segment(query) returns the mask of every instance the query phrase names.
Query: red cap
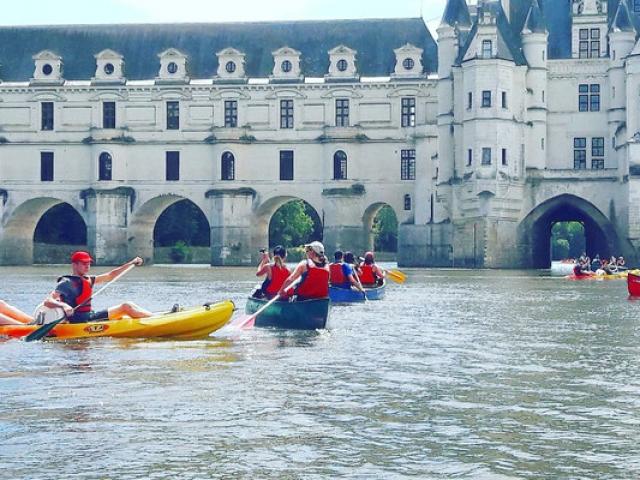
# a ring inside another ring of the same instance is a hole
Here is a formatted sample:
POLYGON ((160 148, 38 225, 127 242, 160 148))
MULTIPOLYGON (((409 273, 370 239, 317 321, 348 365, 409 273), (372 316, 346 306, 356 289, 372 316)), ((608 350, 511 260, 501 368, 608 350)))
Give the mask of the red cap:
POLYGON ((90 255, 90 254, 84 251, 75 251, 71 256, 71 262, 73 263, 80 262, 85 263, 89 263, 93 262, 93 258, 90 255))

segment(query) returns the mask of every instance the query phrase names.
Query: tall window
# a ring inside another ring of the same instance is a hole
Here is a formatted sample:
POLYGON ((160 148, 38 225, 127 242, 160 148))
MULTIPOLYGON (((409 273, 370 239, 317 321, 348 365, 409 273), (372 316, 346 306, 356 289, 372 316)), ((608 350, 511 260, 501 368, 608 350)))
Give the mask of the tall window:
POLYGON ((112 156, 107 152, 102 152, 99 157, 99 172, 98 179, 101 181, 112 181, 112 156))
POLYGON ((507 97, 507 93, 506 91, 502 91, 501 94, 501 105, 503 109, 507 109, 508 108, 507 97))
POLYGON ((348 127, 350 123, 349 117, 350 113, 349 99, 336 99, 336 119, 335 123, 337 127, 348 127))
POLYGON ((481 164, 486 166, 487 165, 491 165, 492 161, 492 152, 491 148, 485 148, 487 147, 483 148, 482 149, 482 159, 481 164))
POLYGON ((54 156, 53 152, 41 152, 41 181, 54 181, 54 156))
POLYGON ((289 150, 280 151, 280 180, 290 181, 294 179, 294 152, 289 150))
POLYGON ((235 159, 234 155, 230 152, 223 152, 221 159, 221 179, 225 181, 231 181, 235 180, 235 159))
POLYGON ((41 102, 41 130, 46 131, 52 131, 54 128, 54 102, 41 102))
POLYGON ((412 200, 411 195, 407 194, 405 194, 404 197, 404 210, 406 211, 410 211, 412 208, 412 200))
POLYGON ((233 128, 237 127, 238 123, 238 105, 236 100, 228 100, 224 102, 225 127, 229 128, 233 128))
POLYGON ((334 154, 334 180, 342 180, 347 179, 347 156, 345 152, 340 150, 334 154))
POLYGON ((502 149, 501 150, 501 163, 503 166, 507 166, 508 164, 507 151, 508 150, 504 148, 502 149))
POLYGON ((178 181, 180 178, 180 152, 176 151, 166 151, 166 181, 178 181))
POLYGON ((586 169, 586 138, 582 137, 577 137, 579 138, 574 138, 574 169, 586 169))
POLYGON ((285 129, 290 129, 294 128, 294 103, 292 99, 280 100, 280 128, 285 129))
POLYGON ((103 128, 108 129, 116 129, 116 102, 103 102, 103 128))
POLYGON ((413 97, 401 98, 401 123, 402 127, 414 127, 416 124, 416 99, 413 97))
POLYGON ((473 105, 473 94, 472 92, 468 92, 467 97, 467 109, 470 110, 472 109, 473 105))
POLYGON ((604 137, 593 137, 592 140, 592 169, 604 169, 604 137))
POLYGON ((492 57, 492 41, 490 40, 483 40, 482 43, 482 50, 481 54, 483 59, 488 59, 492 57))
POLYGON ((467 154, 467 166, 471 166, 473 161, 473 151, 472 149, 468 149, 467 154))
POLYGON ((401 180, 415 180, 415 171, 416 167, 415 163, 416 159, 416 153, 415 149, 401 150, 401 180))
POLYGON ((491 91, 482 91, 482 102, 481 104, 483 108, 486 108, 491 107, 492 102, 492 98, 491 91))
POLYGON ((593 28, 591 29, 579 29, 579 58, 600 58, 600 28, 593 28))
POLYGON ((180 123, 180 113, 179 102, 175 101, 170 101, 166 103, 167 115, 167 127, 166 125, 167 130, 178 130, 180 123))
POLYGON ((591 111, 595 112, 600 111, 601 104, 600 95, 600 84, 579 84, 579 111, 584 112, 591 111))

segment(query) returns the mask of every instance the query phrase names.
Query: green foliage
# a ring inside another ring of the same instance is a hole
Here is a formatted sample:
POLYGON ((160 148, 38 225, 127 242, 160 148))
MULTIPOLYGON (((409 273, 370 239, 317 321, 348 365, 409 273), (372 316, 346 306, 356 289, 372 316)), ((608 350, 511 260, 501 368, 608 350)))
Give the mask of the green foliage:
POLYGON ((208 221, 202 211, 193 203, 187 200, 183 200, 174 204, 165 210, 159 217, 154 230, 154 245, 158 247, 174 247, 181 241, 188 246, 210 246, 210 234, 208 221))
POLYGON ((398 223, 395 213, 391 207, 387 205, 380 210, 374 219, 373 227, 374 239, 374 247, 376 251, 397 252, 397 239, 398 223))
POLYGON ((80 214, 72 207, 69 204, 61 203, 48 210, 41 218, 36 227, 34 235, 34 242, 59 245, 87 245, 87 232, 85 223, 80 214))
POLYGON ((189 246, 183 241, 177 241, 171 249, 169 255, 171 259, 174 263, 182 263, 191 255, 191 250, 189 246))
POLYGON ((285 248, 296 247, 314 240, 322 240, 322 225, 314 209, 302 200, 295 200, 289 202, 278 209, 272 218, 269 227, 270 248, 277 246, 282 244, 285 248))
POLYGON ((552 258, 556 260, 567 258, 578 258, 586 249, 586 245, 585 232, 583 224, 579 222, 558 222, 553 225, 551 238, 552 258))

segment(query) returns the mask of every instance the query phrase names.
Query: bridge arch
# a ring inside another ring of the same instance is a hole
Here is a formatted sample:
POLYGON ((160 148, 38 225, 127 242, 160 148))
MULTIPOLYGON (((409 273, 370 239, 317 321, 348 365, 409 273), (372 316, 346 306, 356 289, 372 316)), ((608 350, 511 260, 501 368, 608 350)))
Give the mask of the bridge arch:
POLYGON ((376 218, 385 208, 388 208, 395 218, 396 229, 395 230, 395 248, 397 251, 397 241, 399 217, 397 211, 389 203, 383 202, 375 202, 365 209, 362 220, 363 220, 363 229, 365 233, 365 248, 372 251, 375 250, 375 241, 376 233, 374 230, 374 225, 376 218))
POLYGON ((36 229, 43 218, 50 210, 59 205, 65 205, 78 215, 74 220, 82 222, 84 230, 84 242, 86 246, 87 223, 81 211, 79 211, 70 204, 60 199, 52 197, 40 197, 27 200, 16 207, 5 223, 2 230, 2 239, 0 243, 0 263, 4 265, 22 265, 34 263, 34 244, 36 229))
POLYGON ((540 204, 529 213, 519 225, 518 230, 518 244, 523 268, 549 268, 551 264, 551 229, 556 222, 575 221, 582 223, 585 229, 586 245, 587 254, 592 257, 599 254, 605 258, 613 254, 620 254, 622 246, 613 224, 599 209, 590 202, 579 197, 569 194, 564 194, 552 198, 540 204))
POLYGON ((209 221, 201 206, 189 198, 174 194, 168 194, 155 197, 149 200, 136 210, 129 224, 128 231, 128 251, 129 257, 140 256, 147 262, 151 263, 154 259, 155 237, 156 227, 161 216, 171 207, 183 201, 188 201, 195 205, 202 213, 210 229, 209 221))

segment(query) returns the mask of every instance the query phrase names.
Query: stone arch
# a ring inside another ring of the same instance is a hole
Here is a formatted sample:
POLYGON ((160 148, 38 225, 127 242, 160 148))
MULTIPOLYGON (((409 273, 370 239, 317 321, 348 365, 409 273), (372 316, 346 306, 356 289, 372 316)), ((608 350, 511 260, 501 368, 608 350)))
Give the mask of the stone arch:
MULTIPOLYGON (((201 205, 191 199, 178 195, 172 194, 168 194, 152 198, 143 204, 134 214, 129 224, 128 233, 128 249, 129 257, 140 256, 147 262, 153 262, 154 254, 154 232, 156 224, 161 215, 171 206, 183 200, 189 200, 204 212, 201 205)), ((204 217, 208 218, 206 212, 204 217)))
POLYGON ((386 202, 377 202, 370 205, 365 211, 363 217, 363 229, 366 235, 365 244, 365 248, 368 250, 374 250, 374 244, 375 236, 373 230, 374 221, 379 212, 385 207, 391 208, 399 224, 400 218, 395 208, 386 202))
POLYGON ((269 228, 271 220, 276 211, 290 201, 301 200, 311 206, 315 211, 322 226, 324 225, 324 221, 322 211, 318 209, 316 205, 304 198, 297 196, 277 196, 269 199, 259 205, 255 212, 255 216, 252 228, 252 244, 256 247, 263 248, 269 246, 269 228))
MULTIPOLYGON (((4 224, 2 231, 2 239, 0 243, 0 262, 4 265, 28 265, 34 263, 34 235, 38 224, 44 215, 52 208, 61 204, 67 203, 60 199, 51 197, 41 197, 28 200, 16 207, 4 224)), ((80 216, 86 228, 87 222, 82 213, 69 204, 80 216)))
POLYGON ((568 194, 564 194, 545 201, 531 211, 518 226, 518 248, 522 266, 526 268, 549 268, 551 263, 550 243, 551 239, 551 229, 554 223, 565 221, 578 221, 584 224, 585 230, 587 253, 592 257, 597 253, 601 255, 608 255, 621 252, 622 245, 613 224, 598 208, 588 201, 576 196, 568 194))

